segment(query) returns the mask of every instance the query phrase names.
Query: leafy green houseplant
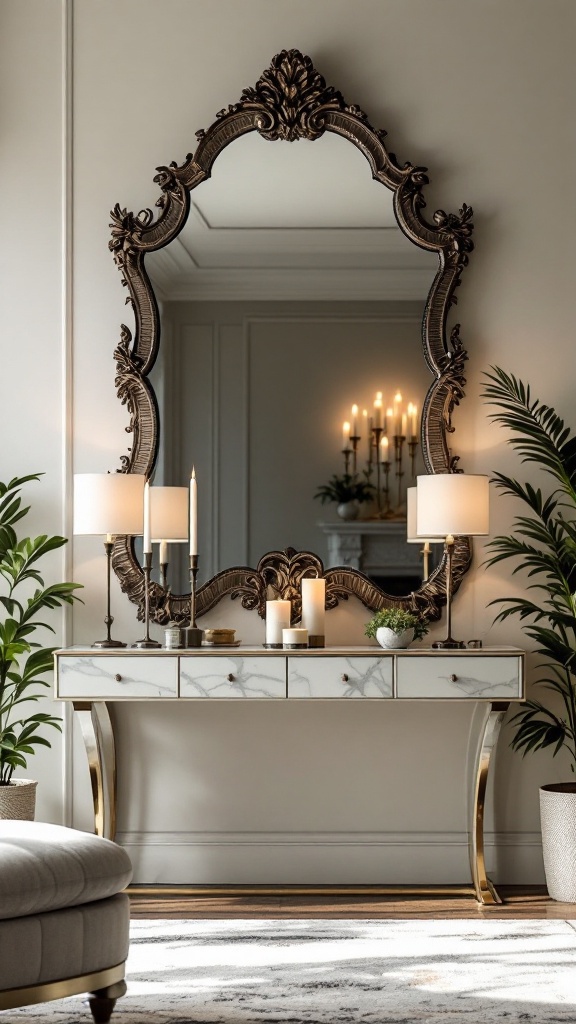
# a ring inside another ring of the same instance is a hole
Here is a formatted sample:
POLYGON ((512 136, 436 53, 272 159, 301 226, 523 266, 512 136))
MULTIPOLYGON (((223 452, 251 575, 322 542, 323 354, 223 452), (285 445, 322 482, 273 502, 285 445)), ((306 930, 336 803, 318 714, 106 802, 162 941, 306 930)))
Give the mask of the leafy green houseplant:
POLYGON ((339 513, 342 518, 356 518, 361 504, 369 502, 374 498, 375 488, 368 480, 355 478, 350 474, 346 473, 340 476, 334 474, 327 483, 319 487, 314 497, 320 500, 322 504, 332 502, 337 504, 339 513))
MULTIPOLYGON (((513 573, 523 569, 529 574, 528 596, 504 597, 492 603, 503 605, 495 621, 517 616, 524 624, 524 633, 534 642, 536 653, 545 659, 538 666, 541 674, 535 685, 552 697, 552 707, 540 699, 530 698, 512 720, 515 728, 511 746, 524 754, 548 747, 555 757, 562 748, 569 754, 571 773, 576 773, 576 437, 554 410, 534 397, 529 386, 496 366, 488 374, 484 395, 497 410, 490 418, 512 432, 509 442, 525 463, 534 463, 550 483, 546 491, 498 472, 493 478, 497 489, 522 501, 528 513, 515 516, 512 534, 494 538, 488 546, 491 551, 487 564, 491 566, 511 559, 516 562, 513 573)), ((552 897, 576 902, 576 876, 562 866, 576 863, 576 782, 541 787, 540 796, 544 859, 549 891, 552 897)))
POLYGON ((67 543, 65 537, 41 535, 33 539, 26 537, 19 540, 14 526, 29 512, 29 507, 22 507, 20 491, 24 484, 39 479, 40 474, 32 474, 0 484, 0 575, 2 579, 0 626, 0 797, 3 787, 13 786, 13 774, 19 768, 26 768, 28 759, 39 745, 51 746, 44 734, 46 727, 60 728, 60 719, 50 713, 34 711, 34 706, 49 683, 43 677, 52 670, 54 648, 42 647, 33 637, 39 629, 55 630, 40 618, 46 610, 55 609, 78 598, 73 592, 81 585, 73 583, 57 583, 46 586, 38 568, 38 563, 43 556, 67 543))
POLYGON ((387 648, 400 648, 408 646, 412 641, 422 639, 428 632, 428 626, 424 619, 403 609, 390 608, 378 611, 368 623, 365 628, 365 635, 370 638, 377 639, 381 646, 387 648))

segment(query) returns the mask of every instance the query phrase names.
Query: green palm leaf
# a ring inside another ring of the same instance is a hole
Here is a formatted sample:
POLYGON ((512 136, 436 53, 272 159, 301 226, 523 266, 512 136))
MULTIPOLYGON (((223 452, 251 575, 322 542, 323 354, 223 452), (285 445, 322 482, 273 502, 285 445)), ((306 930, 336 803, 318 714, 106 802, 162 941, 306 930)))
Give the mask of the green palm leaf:
POLYGON ((565 746, 570 755, 572 772, 576 771, 576 438, 555 410, 534 397, 529 386, 498 367, 492 367, 483 394, 496 409, 490 418, 510 431, 509 443, 525 463, 532 463, 554 480, 549 494, 529 482, 521 482, 502 473, 495 473, 492 480, 499 491, 522 502, 531 514, 515 516, 511 535, 494 537, 488 544, 489 555, 485 564, 492 566, 509 560, 513 562, 512 574, 522 571, 528 579, 527 589, 540 595, 540 600, 523 597, 505 597, 492 602, 501 606, 494 621, 503 621, 514 615, 524 624, 524 632, 545 659, 546 674, 536 684, 560 697, 564 707, 565 717, 560 717, 540 702, 531 700, 512 719, 516 729, 511 745, 524 754, 550 747, 554 756, 565 746))

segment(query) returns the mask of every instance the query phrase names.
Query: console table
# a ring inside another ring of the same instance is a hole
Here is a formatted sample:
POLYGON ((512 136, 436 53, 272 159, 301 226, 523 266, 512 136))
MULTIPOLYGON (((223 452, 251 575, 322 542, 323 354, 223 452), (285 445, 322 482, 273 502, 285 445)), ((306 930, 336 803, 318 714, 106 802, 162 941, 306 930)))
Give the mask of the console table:
POLYGON ((275 700, 466 701, 481 705, 482 713, 474 759, 470 800, 469 847, 472 880, 476 899, 485 905, 502 902, 486 873, 483 834, 485 794, 491 755, 497 740, 500 724, 510 704, 524 699, 524 653, 514 648, 490 648, 447 651, 418 648, 388 651, 372 646, 294 650, 272 650, 249 646, 228 648, 207 646, 182 651, 118 649, 108 651, 77 647, 56 651, 56 699, 71 701, 82 729, 90 770, 96 833, 114 839, 116 820, 116 765, 115 742, 108 703, 129 701, 275 700))

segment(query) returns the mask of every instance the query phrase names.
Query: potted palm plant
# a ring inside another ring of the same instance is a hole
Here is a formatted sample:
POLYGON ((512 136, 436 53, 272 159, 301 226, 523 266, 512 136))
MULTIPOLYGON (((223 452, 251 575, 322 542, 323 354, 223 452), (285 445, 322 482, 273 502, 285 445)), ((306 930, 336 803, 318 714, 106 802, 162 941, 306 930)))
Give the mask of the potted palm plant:
POLYGON ((322 504, 333 501, 337 506, 337 513, 343 520, 352 520, 358 517, 361 504, 372 501, 375 494, 375 487, 366 479, 359 479, 348 473, 341 475, 334 474, 326 484, 320 486, 314 497, 320 500, 322 504))
POLYGON ((12 777, 18 768, 26 769, 28 759, 39 745, 50 747, 50 741, 43 735, 46 727, 60 728, 60 719, 51 713, 32 710, 48 683, 43 677, 53 669, 53 648, 45 648, 31 638, 39 628, 55 631, 38 616, 65 603, 70 604, 78 596, 73 593, 81 585, 73 583, 57 583, 46 586, 38 570, 38 562, 45 554, 67 543, 64 537, 42 535, 32 539, 28 537, 19 540, 14 527, 29 512, 29 507, 22 507, 20 492, 22 485, 39 478, 40 474, 32 474, 0 484, 0 572, 3 582, 3 592, 0 597, 3 612, 0 616, 0 818, 34 818, 36 781, 12 777))
POLYGON ((524 463, 535 463, 551 484, 546 493, 540 488, 499 473, 493 478, 498 489, 521 500, 529 513, 515 517, 512 535, 497 537, 488 544, 492 553, 486 564, 493 565, 512 558, 517 563, 513 571, 528 570, 530 596, 502 598, 496 603, 504 605, 495 620, 518 616, 537 653, 546 660, 538 666, 542 673, 535 685, 549 696, 550 703, 531 697, 512 720, 516 728, 511 746, 524 754, 549 747, 555 757, 561 750, 568 754, 572 781, 540 787, 540 803, 544 861, 549 893, 554 899, 576 903, 576 672, 576 437, 553 409, 533 397, 529 386, 495 366, 488 374, 484 395, 498 410, 490 417, 513 433, 509 441, 524 463))

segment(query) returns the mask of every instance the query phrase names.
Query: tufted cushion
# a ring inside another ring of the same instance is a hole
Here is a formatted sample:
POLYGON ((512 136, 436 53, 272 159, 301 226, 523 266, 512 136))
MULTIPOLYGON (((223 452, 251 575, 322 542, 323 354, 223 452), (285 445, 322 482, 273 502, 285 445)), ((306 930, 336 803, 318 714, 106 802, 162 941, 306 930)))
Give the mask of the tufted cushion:
POLYGON ((128 953, 129 911, 129 898, 125 895, 119 894, 108 899, 75 907, 0 922, 0 992, 16 988, 26 987, 79 976, 112 967, 125 961, 128 953))
POLYGON ((132 873, 129 857, 123 849, 112 842, 90 834, 61 826, 30 821, 0 820, 0 919, 15 918, 78 905, 107 898, 121 891, 129 883, 132 873))

